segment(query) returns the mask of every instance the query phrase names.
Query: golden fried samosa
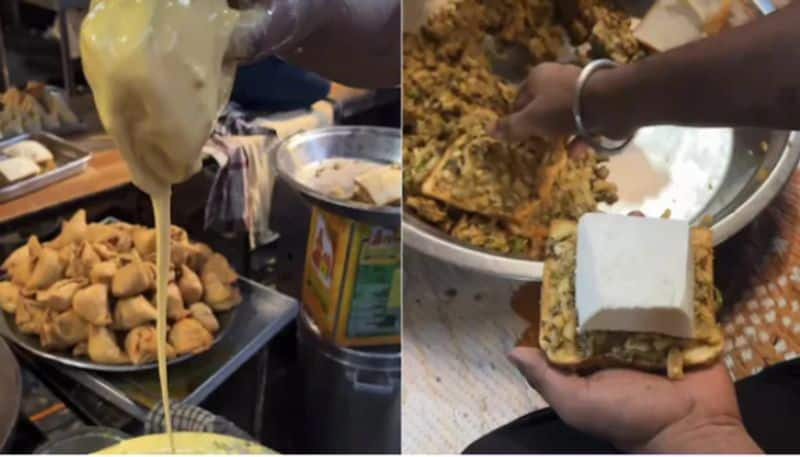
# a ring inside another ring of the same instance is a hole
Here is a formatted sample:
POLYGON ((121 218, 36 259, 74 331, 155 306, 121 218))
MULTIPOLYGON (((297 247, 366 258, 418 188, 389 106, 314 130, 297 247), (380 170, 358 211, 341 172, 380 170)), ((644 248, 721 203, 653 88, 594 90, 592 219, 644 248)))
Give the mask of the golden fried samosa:
POLYGON ((82 209, 76 212, 69 220, 63 223, 61 232, 55 239, 48 243, 48 246, 56 250, 68 245, 75 243, 80 243, 86 239, 88 227, 86 217, 86 211, 82 209))
POLYGON ((170 225, 170 238, 173 243, 188 243, 189 239, 188 234, 185 229, 175 225, 170 225))
POLYGON ((189 310, 191 317, 199 321, 209 332, 214 333, 218 332, 220 327, 219 323, 212 309, 206 304, 201 302, 197 302, 190 306, 189 310))
POLYGON ((110 224, 98 223, 92 223, 88 225, 86 239, 90 242, 94 243, 104 241, 116 235, 117 229, 110 224))
POLYGON ((194 250, 189 242, 177 242, 173 241, 170 246, 170 257, 172 264, 178 266, 182 266, 186 264, 194 253, 194 250))
POLYGON ((112 321, 110 310, 108 292, 108 287, 104 284, 93 284, 76 292, 73 299, 73 308, 79 316, 91 324, 97 326, 103 326, 110 325, 112 321))
MULTIPOLYGON (((149 259, 143 262, 152 280, 152 290, 155 290, 157 275, 157 267, 156 263, 155 254, 152 254, 149 259)), ((174 266, 170 263, 168 270, 168 274, 167 279, 169 283, 175 281, 176 274, 174 266)))
POLYGON ((89 332, 88 346, 87 350, 89 358, 96 363, 109 364, 125 364, 131 362, 126 354, 122 351, 117 342, 114 333, 106 327, 91 326, 89 332))
POLYGON ((236 286, 231 285, 220 282, 217 278, 212 276, 207 278, 204 284, 204 294, 205 302, 215 311, 219 312, 229 310, 238 305, 242 299, 239 290, 236 286))
POLYGON ((19 286, 9 281, 2 281, 0 284, 0 310, 12 314, 16 312, 17 306, 21 299, 19 286))
POLYGON ((237 274, 233 269, 226 258, 222 255, 218 253, 214 253, 208 258, 203 267, 202 272, 202 276, 215 275, 219 278, 219 280, 227 284, 234 284, 238 278, 237 274))
POLYGON ((211 256, 213 252, 209 246, 203 243, 189 243, 190 252, 186 263, 194 272, 202 272, 204 265, 211 256))
POLYGON ((181 320, 175 323, 169 332, 169 342, 174 347, 176 352, 181 355, 189 353, 197 354, 205 351, 209 349, 213 343, 213 335, 196 319, 190 317, 181 320))
POLYGON ((29 242, 28 248, 32 263, 32 267, 30 275, 25 284, 25 288, 29 290, 37 290, 46 289, 61 278, 64 270, 60 260, 58 252, 48 247, 44 247, 39 243, 37 238, 34 235, 29 242))
POLYGON ((233 270, 225 257, 219 254, 212 254, 208 259, 205 264, 202 271, 201 278, 204 290, 204 300, 214 311, 224 311, 232 308, 241 302, 241 296, 237 288, 234 284, 238 277, 235 271, 233 270))
POLYGON ((133 248, 133 241, 130 229, 128 228, 127 224, 90 224, 88 232, 87 239, 95 248, 103 260, 108 260, 122 254, 129 253, 133 248))
POLYGON ((98 283, 105 284, 110 287, 112 282, 113 277, 116 273, 118 269, 118 263, 113 260, 107 260, 95 264, 90 271, 89 276, 90 282, 96 284, 98 283))
MULTIPOLYGON (((153 362, 157 360, 157 334, 155 326, 147 325, 134 328, 126 335, 125 342, 125 349, 129 358, 133 364, 138 365, 153 362)), ((171 345, 167 343, 166 348, 167 358, 172 360, 176 355, 176 351, 171 345)))
POLYGON ((15 323, 22 334, 37 334, 41 333, 44 324, 48 316, 48 309, 35 306, 31 300, 23 299, 17 304, 15 319, 15 323))
POLYGON ((79 343, 88 339, 90 325, 79 316, 72 309, 63 313, 58 314, 50 321, 46 321, 43 326, 43 330, 40 336, 40 341, 42 346, 47 349, 65 350, 79 343))
POLYGON ((185 303, 194 303, 200 301, 203 296, 203 286, 197 274, 190 268, 186 265, 181 265, 180 279, 178 281, 178 287, 185 303))
POLYGON ((87 285, 86 281, 82 279, 64 279, 56 282, 47 289, 36 292, 36 302, 41 306, 49 308, 57 312, 63 312, 71 308, 74 296, 79 290, 87 285))
POLYGON ((77 278, 88 279, 92 268, 95 264, 99 263, 103 260, 92 243, 84 241, 80 243, 72 245, 72 254, 69 258, 65 272, 66 278, 77 278))
POLYGON ((112 278, 112 294, 116 297, 131 297, 142 293, 151 290, 155 283, 155 276, 152 269, 147 266, 134 250, 132 254, 131 262, 119 268, 112 278))
POLYGON ((119 299, 114 310, 114 328, 121 330, 128 330, 156 320, 158 315, 156 308, 142 295, 138 295, 130 298, 119 299))
POLYGON ((40 346, 46 350, 55 351, 64 351, 73 346, 59 338, 55 331, 55 328, 51 322, 45 322, 42 327, 42 330, 39 335, 40 346))
POLYGON ((63 340, 68 342, 71 346, 88 339, 90 325, 84 320, 73 310, 69 310, 59 314, 54 319, 52 324, 55 328, 56 334, 63 340))
POLYGON ((5 261, 2 265, 3 269, 7 272, 12 282, 21 286, 27 282, 30 276, 33 267, 29 252, 28 243, 15 250, 5 261))
POLYGON ((112 260, 118 258, 120 254, 118 253, 108 245, 100 242, 91 243, 103 262, 104 261, 112 260))
POLYGON ((145 258, 156 251, 156 234, 154 229, 143 227, 135 227, 132 231, 133 244, 136 250, 141 256, 143 258, 145 258))
POLYGON ((185 303, 179 288, 174 282, 168 283, 167 294, 167 312, 169 320, 179 320, 187 316, 188 312, 185 307, 185 303))

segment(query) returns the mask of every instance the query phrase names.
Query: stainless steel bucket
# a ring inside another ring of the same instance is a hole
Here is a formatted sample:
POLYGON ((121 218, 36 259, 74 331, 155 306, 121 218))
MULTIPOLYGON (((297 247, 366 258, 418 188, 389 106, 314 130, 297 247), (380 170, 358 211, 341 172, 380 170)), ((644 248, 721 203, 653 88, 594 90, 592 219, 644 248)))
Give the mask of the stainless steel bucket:
POLYGON ((303 428, 303 438, 298 440, 298 453, 400 453, 401 426, 400 395, 401 373, 401 356, 399 347, 395 346, 366 349, 353 349, 334 346, 321 338, 312 321, 303 313, 298 319, 299 352, 302 389, 301 412, 303 428))

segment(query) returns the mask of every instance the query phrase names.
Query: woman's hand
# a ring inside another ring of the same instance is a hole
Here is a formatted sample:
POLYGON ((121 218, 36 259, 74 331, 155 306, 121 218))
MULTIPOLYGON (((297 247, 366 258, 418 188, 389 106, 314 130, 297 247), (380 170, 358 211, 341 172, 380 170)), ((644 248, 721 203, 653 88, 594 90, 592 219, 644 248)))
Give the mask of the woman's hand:
POLYGON ((565 373, 549 365, 541 350, 529 348, 516 348, 509 355, 510 360, 517 366, 528 381, 554 409, 565 422, 588 433, 608 440, 620 449, 636 452, 694 452, 761 453, 744 428, 730 377, 723 365, 719 363, 711 367, 688 372, 684 379, 672 381, 662 376, 626 369, 606 369, 585 377, 565 373))

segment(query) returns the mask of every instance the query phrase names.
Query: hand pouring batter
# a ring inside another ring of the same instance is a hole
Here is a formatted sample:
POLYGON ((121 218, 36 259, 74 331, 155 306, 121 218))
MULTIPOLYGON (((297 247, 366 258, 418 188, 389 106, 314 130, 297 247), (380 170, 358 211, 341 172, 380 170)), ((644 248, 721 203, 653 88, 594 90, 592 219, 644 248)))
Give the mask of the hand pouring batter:
POLYGON ((134 184, 150 195, 154 207, 157 237, 157 253, 158 361, 167 432, 174 453, 166 366, 166 306, 168 273, 170 258, 169 238, 171 185, 185 180, 198 171, 201 163, 201 148, 208 138, 218 113, 229 97, 235 71, 235 63, 225 62, 224 57, 239 15, 236 11, 229 9, 226 0, 93 0, 81 31, 81 49, 84 71, 93 91, 100 118, 119 148, 131 171, 134 184))

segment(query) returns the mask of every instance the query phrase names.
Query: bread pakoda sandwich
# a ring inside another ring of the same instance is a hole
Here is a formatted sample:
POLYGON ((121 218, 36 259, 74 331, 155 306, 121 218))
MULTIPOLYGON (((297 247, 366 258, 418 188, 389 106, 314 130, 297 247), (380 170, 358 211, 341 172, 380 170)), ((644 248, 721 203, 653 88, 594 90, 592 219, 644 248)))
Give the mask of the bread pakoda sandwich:
MULTIPOLYGON (((552 364, 581 372, 610 367, 629 367, 652 371, 666 372, 670 378, 681 378, 685 368, 712 364, 720 357, 724 338, 715 315, 721 305, 721 297, 713 282, 713 251, 711 229, 700 227, 686 228, 686 265, 684 282, 677 276, 671 280, 661 266, 679 256, 679 251, 669 259, 640 256, 640 265, 651 265, 627 280, 614 280, 614 263, 606 263, 603 271, 586 271, 597 265, 589 258, 620 254, 608 246, 619 243, 631 249, 641 249, 641 244, 649 239, 658 238, 662 249, 673 249, 660 231, 648 237, 621 233, 616 241, 613 235, 619 228, 611 224, 610 234, 585 235, 601 242, 584 248, 589 254, 579 254, 579 224, 573 221, 557 220, 552 223, 548 239, 538 319, 524 339, 537 342, 552 364), (611 278, 612 285, 627 284, 628 288, 617 288, 609 293, 576 292, 577 275, 585 288, 600 290, 599 280, 611 278), (667 290, 640 290, 660 282, 667 290), (608 300, 628 301, 628 306, 616 306, 608 300), (670 307, 680 302, 681 289, 686 293, 682 306, 670 307), (579 260, 585 262, 583 272, 577 272, 579 260), (638 328, 646 331, 629 331, 638 328), (579 305, 576 294, 582 301, 579 305)), ((617 259, 621 271, 637 267, 637 253, 628 252, 617 259)), ((617 218, 626 223, 642 218, 602 215, 594 212, 581 218, 581 224, 588 218, 617 218)))

